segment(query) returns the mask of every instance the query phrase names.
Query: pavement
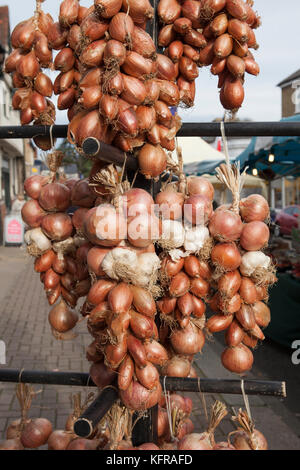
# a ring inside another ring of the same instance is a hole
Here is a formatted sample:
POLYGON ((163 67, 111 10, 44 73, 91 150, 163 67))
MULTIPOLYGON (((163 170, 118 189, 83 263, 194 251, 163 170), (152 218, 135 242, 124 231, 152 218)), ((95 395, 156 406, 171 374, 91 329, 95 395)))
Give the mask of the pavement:
MULTIPOLYGON (((92 340, 86 329, 85 321, 80 322, 76 327, 77 337, 71 341, 59 341, 52 336, 47 318, 49 309, 38 274, 33 271, 33 259, 28 256, 23 248, 0 247, 0 340, 4 341, 6 346, 6 364, 0 367, 4 368, 88 372, 89 364, 85 357, 85 348, 92 340)), ((300 381, 300 366, 293 366, 291 359, 291 352, 267 340, 255 352, 255 364, 251 372, 242 378, 251 378, 287 381, 287 399, 253 396, 249 397, 251 413, 257 428, 266 435, 271 450, 300 450, 300 405, 299 401, 300 381)), ((84 400, 93 389, 65 386, 35 385, 34 389, 38 392, 32 404, 29 417, 46 417, 51 421, 55 429, 63 429, 68 415, 72 412, 71 395, 80 391, 84 400)), ((202 352, 196 359, 195 364, 200 377, 221 378, 237 378, 232 374, 225 370, 221 364, 220 357, 224 347, 223 334, 215 336, 213 341, 206 342, 202 352)), ((11 421, 20 417, 19 405, 15 395, 15 384, 0 383, 0 440, 5 438, 5 430, 11 421)), ((216 441, 225 440, 228 433, 236 429, 231 419, 233 409, 245 408, 242 395, 206 395, 205 399, 207 410, 217 398, 226 403, 229 413, 216 432, 216 441)), ((207 427, 202 396, 198 393, 185 394, 193 398, 194 410, 192 417, 196 432, 203 432, 207 427)))

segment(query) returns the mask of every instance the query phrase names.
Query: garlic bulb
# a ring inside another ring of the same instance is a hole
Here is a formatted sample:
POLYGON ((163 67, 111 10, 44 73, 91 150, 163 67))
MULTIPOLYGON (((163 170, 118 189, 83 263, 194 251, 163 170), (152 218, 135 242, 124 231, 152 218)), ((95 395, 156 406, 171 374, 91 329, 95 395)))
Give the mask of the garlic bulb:
POLYGON ((185 237, 185 231, 183 226, 181 222, 176 221, 172 220, 162 220, 162 234, 160 239, 158 242, 159 245, 166 249, 173 249, 182 247, 184 243, 185 237))
POLYGON ((35 244, 38 249, 42 252, 49 250, 52 247, 51 242, 42 231, 41 228, 37 228, 27 231, 24 238, 27 245, 35 244))
POLYGON ((185 239, 184 246, 185 250, 189 252, 190 253, 196 253, 200 251, 203 247, 205 243, 210 237, 208 228, 203 226, 198 226, 194 227, 186 228, 185 233, 185 239))
POLYGON ((249 252, 243 255, 242 257, 242 261, 240 266, 240 270, 243 276, 251 277, 255 272, 258 268, 267 270, 270 266, 271 262, 271 258, 267 256, 262 252, 258 251, 259 252, 249 252))
POLYGON ((138 259, 137 255, 135 251, 123 248, 115 248, 107 253, 102 262, 101 267, 110 278, 116 280, 125 280, 129 277, 131 272, 138 269, 138 259))

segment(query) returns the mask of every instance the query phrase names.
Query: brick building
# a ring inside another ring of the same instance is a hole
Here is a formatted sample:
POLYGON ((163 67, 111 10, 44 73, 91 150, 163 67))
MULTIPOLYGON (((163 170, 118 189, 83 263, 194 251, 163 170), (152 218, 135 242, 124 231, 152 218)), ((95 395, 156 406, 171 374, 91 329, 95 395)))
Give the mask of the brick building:
POLYGON ((282 118, 290 117, 296 114, 300 114, 300 69, 295 72, 280 82, 277 86, 281 88, 282 92, 282 118))

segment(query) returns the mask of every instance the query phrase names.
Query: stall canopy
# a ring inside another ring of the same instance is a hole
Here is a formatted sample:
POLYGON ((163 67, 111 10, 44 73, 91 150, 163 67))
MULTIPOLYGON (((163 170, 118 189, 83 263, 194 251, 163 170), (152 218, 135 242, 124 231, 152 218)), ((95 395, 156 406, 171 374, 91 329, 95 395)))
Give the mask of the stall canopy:
MULTIPOLYGON (((286 176, 300 176, 300 137, 256 137, 251 140, 249 145, 237 159, 240 163, 241 169, 248 167, 248 173, 252 173, 255 167, 259 173, 268 171, 278 178, 286 176)), ((300 114, 298 114, 288 118, 282 119, 281 122, 299 122, 300 126, 300 114)))
POLYGON ((196 173, 192 170, 198 166, 206 166, 207 162, 211 163, 216 162, 225 158, 224 154, 215 149, 201 138, 199 137, 178 137, 178 145, 182 148, 182 152, 185 172, 188 168, 188 174, 194 174, 196 173))

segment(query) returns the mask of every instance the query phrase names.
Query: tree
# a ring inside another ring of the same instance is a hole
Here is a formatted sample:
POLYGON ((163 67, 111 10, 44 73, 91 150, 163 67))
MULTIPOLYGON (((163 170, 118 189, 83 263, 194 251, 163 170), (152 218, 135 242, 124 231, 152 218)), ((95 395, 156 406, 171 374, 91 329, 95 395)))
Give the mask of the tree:
POLYGON ((66 138, 57 149, 64 153, 63 165, 66 166, 66 165, 75 164, 77 168, 79 175, 82 176, 87 177, 92 167, 92 161, 87 158, 83 155, 77 152, 75 146, 70 143, 66 138))

